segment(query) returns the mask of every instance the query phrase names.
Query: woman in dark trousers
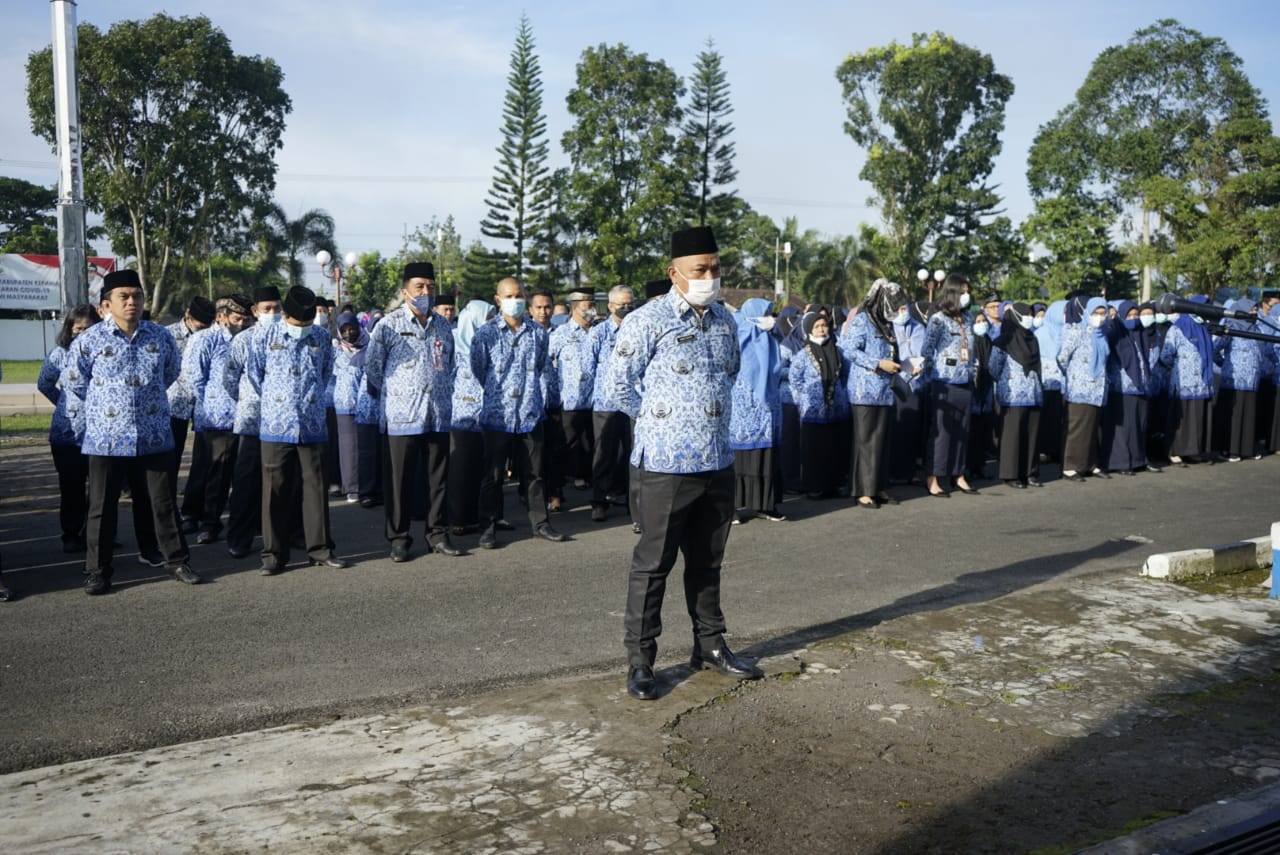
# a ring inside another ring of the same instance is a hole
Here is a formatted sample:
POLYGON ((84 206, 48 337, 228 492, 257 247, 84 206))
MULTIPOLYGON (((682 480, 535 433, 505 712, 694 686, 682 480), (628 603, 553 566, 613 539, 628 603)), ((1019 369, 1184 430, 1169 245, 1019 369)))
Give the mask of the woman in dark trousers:
POLYGON ((1030 306, 1023 303, 1015 303, 1005 310, 1000 334, 992 344, 991 369, 997 401, 1002 405, 999 456, 999 477, 1006 485, 1019 489, 1042 486, 1039 476, 1038 435, 1043 399, 1043 392, 1039 374, 1042 362, 1038 339, 1032 332, 1033 319, 1030 306))
POLYGON ((1063 433, 1062 428, 1064 408, 1063 388, 1064 378, 1057 361, 1065 324, 1066 301, 1055 301, 1047 307, 1041 324, 1035 330, 1041 359, 1040 372, 1043 394, 1038 440, 1041 459, 1057 462, 1061 460, 1063 445, 1063 433))
POLYGON ((956 489, 968 494, 977 493, 963 475, 967 457, 967 445, 972 397, 974 355, 973 334, 966 311, 970 299, 968 278, 952 273, 946 279, 934 314, 927 325, 925 343, 922 351, 923 369, 928 376, 932 413, 926 463, 927 485, 930 495, 943 498, 950 494, 940 485, 940 478, 951 478, 956 489))
POLYGON ((1104 328, 1108 322, 1108 306, 1101 297, 1089 298, 1084 308, 1081 323, 1068 325, 1058 357, 1058 362, 1066 378, 1067 432, 1063 460, 1063 478, 1078 482, 1089 474, 1103 478, 1111 477, 1098 464, 1099 427, 1102 407, 1106 399, 1107 380, 1106 367, 1110 352, 1104 328))
MULTIPOLYGON (((1257 413, 1260 384, 1264 376, 1270 377, 1275 370, 1276 359, 1273 345, 1262 341, 1229 335, 1215 336, 1215 362, 1221 366, 1219 396, 1216 409, 1214 434, 1229 462, 1237 462, 1244 458, 1255 459, 1261 457, 1257 445, 1257 413)), ((1228 318, 1224 323, 1229 330, 1243 332, 1256 332, 1256 322, 1228 318)), ((1252 299, 1243 298, 1233 303, 1232 310, 1256 314, 1257 306, 1252 299)))
POLYGON ((1171 430, 1170 461, 1181 466, 1209 458, 1209 424, 1210 402, 1214 390, 1213 349, 1212 338, 1201 322, 1189 315, 1173 314, 1169 330, 1162 346, 1159 363, 1169 370, 1171 397, 1170 420, 1171 430))
POLYGON ((990 364, 993 338, 992 325, 986 313, 978 313, 973 320, 974 344, 974 384, 972 397, 966 472, 968 479, 981 480, 986 478, 986 463, 995 438, 994 433, 998 418, 990 364))
POLYGON ((886 491, 889 481, 890 427, 895 399, 891 386, 892 379, 901 370, 894 331, 896 317, 907 317, 907 299, 900 286, 880 278, 875 283, 839 340, 840 351, 849 365, 847 386, 852 409, 853 435, 851 490, 860 507, 877 508, 883 503, 898 504, 886 491))
POLYGON ((1166 315, 1156 312, 1153 301, 1139 305, 1139 320, 1150 373, 1148 400, 1148 417, 1146 443, 1148 471, 1162 471, 1153 461, 1168 462, 1171 431, 1170 422, 1170 382, 1168 368, 1159 362, 1165 338, 1170 327, 1169 321, 1166 315))
POLYGON ((923 429, 925 413, 924 404, 927 397, 927 379, 924 374, 922 353, 927 319, 932 310, 932 305, 924 301, 907 304, 907 314, 896 317, 894 330, 903 374, 908 380, 907 394, 897 400, 893 419, 889 477, 891 482, 921 484, 916 475, 919 462, 923 459, 926 434, 923 429))
POLYGON ((791 392, 798 411, 802 460, 801 487, 810 500, 836 496, 848 464, 847 445, 842 445, 850 415, 846 386, 848 368, 836 343, 825 316, 810 312, 800 321, 806 345, 792 357, 789 370, 791 392))
POLYGON ((1101 461, 1106 471, 1127 476, 1147 467, 1146 444, 1148 413, 1148 398, 1151 385, 1151 372, 1145 334, 1141 325, 1138 307, 1130 301, 1123 300, 1115 302, 1116 316, 1109 326, 1108 338, 1111 350, 1107 368, 1108 376, 1106 405, 1102 416, 1101 461))

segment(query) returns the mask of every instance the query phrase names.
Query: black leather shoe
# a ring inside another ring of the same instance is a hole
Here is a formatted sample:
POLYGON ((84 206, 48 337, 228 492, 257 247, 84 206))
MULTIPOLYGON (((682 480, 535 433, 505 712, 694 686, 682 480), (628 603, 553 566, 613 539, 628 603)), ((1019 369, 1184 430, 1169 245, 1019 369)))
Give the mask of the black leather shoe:
POLYGON ((1026 489, 1027 485, 1015 479, 1005 479, 1004 483, 1006 486, 1017 489, 1026 489))
POLYGON ((111 589, 110 578, 101 573, 91 571, 87 573, 84 588, 85 592, 90 595, 101 595, 106 593, 111 589))
POLYGON ((631 668, 628 674, 627 685, 627 691, 634 698, 641 700, 651 700, 657 698, 657 681, 652 667, 645 665, 631 668))
POLYGON ((392 545, 390 553, 391 560, 396 563, 402 563, 406 562, 410 559, 409 548, 402 544, 397 543, 392 545))
POLYGON ((207 545, 213 543, 216 539, 216 535, 212 532, 208 530, 200 530, 195 540, 197 545, 207 545))
POLYGON ((480 535, 479 546, 485 549, 495 549, 497 545, 495 525, 491 525, 480 535))
POLYGON ((280 574, 283 569, 280 565, 268 564, 264 564, 259 570, 259 575, 264 576, 272 576, 280 574))
POLYGON ((194 534, 198 529, 199 525, 196 519, 188 517, 181 517, 180 527, 182 534, 194 534))
POLYGON ((726 647, 720 648, 704 652, 699 656, 695 655, 690 664, 695 669, 714 669, 726 676, 741 680, 751 680, 763 678, 764 674, 758 667, 743 660, 726 647))
POLYGON ((312 566, 323 566, 336 569, 345 569, 351 566, 350 562, 344 559, 332 555, 329 559, 321 560, 314 560, 311 562, 312 566))
POLYGON ((446 537, 430 544, 431 550, 435 553, 450 556, 461 556, 465 554, 462 550, 453 545, 450 538, 446 537))
POLYGON ((165 566, 165 559, 157 553, 149 555, 139 554, 138 561, 140 564, 154 568, 160 568, 165 566))
POLYGON ((1083 476, 1078 473, 1073 473, 1071 474, 1064 474, 1063 477, 1064 480, 1075 482, 1083 482, 1084 480, 1083 476))
POLYGON ((249 555, 251 550, 247 548, 232 546, 228 546, 227 551, 228 555, 236 559, 241 559, 246 557, 249 555))
POLYGON ((1044 486, 1040 480, 1036 478, 1028 478, 1026 484, 1031 487, 1040 488, 1044 486))
POLYGON ((202 583, 204 579, 193 571, 187 564, 181 564, 171 569, 171 574, 174 579, 183 583, 193 585, 202 583))
POLYGON ((377 507, 381 504, 381 501, 373 497, 365 497, 360 499, 359 503, 362 508, 369 509, 377 507))
POLYGON ((639 535, 643 533, 643 529, 638 522, 632 522, 632 530, 633 534, 639 535))
POLYGON ((497 530, 506 531, 513 531, 515 526, 505 519, 498 519, 492 523, 492 527, 497 530))
POLYGON ((557 531, 548 523, 540 523, 534 529, 534 534, 543 539, 554 542, 563 542, 568 540, 567 536, 557 531))
POLYGON ((13 600, 15 596, 11 590, 4 585, 3 581, 0 581, 0 602, 8 602, 13 600))
POLYGON ((1111 479, 1111 474, 1106 471, 1099 468, 1095 468, 1091 474, 1095 477, 1102 479, 1111 479))

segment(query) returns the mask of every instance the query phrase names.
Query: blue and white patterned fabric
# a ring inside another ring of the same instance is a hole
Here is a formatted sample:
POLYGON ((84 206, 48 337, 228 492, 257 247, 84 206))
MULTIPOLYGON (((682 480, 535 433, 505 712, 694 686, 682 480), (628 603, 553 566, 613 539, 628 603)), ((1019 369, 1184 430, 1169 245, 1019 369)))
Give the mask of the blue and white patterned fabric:
POLYGON ((1003 348, 993 346, 990 359, 990 372, 994 381, 995 397, 1003 407, 1039 407, 1043 405, 1043 388, 1038 371, 1026 372, 1021 364, 1010 358, 1003 348))
POLYGON ((790 388, 790 365, 795 356, 796 352, 791 345, 789 338, 784 338, 780 344, 779 352, 781 367, 781 380, 779 390, 780 401, 784 405, 795 405, 795 401, 790 388))
POLYGON ((1169 324, 1163 347, 1159 359, 1159 363, 1169 369, 1168 380, 1168 387, 1170 394, 1181 400, 1202 400, 1212 397, 1212 390, 1204 381, 1200 353, 1193 343, 1173 324, 1169 324))
POLYGON ((485 301, 473 299, 468 302, 459 313, 457 326, 454 331, 456 369, 452 407, 452 430, 480 432, 479 416, 483 405, 483 387, 472 372, 470 358, 471 348, 476 332, 485 324, 487 315, 494 308, 485 301))
POLYGON ((252 348, 261 346, 261 339, 269 325, 258 323, 233 338, 226 365, 223 371, 223 386, 228 395, 237 402, 233 430, 236 435, 257 437, 259 432, 260 398, 250 382, 245 371, 252 348))
POLYGON ((771 303, 761 298, 751 298, 745 302, 734 318, 738 326, 740 368, 732 390, 732 402, 730 426, 730 445, 735 450, 749 450, 771 448, 776 445, 780 436, 782 415, 780 394, 781 372, 781 359, 777 340, 770 332, 760 328, 758 322, 771 308, 771 303))
POLYGON ((452 424, 452 402, 454 390, 454 364, 455 342, 452 328, 444 318, 434 312, 429 313, 426 326, 420 323, 406 304, 385 316, 371 332, 365 359, 365 380, 370 395, 380 400, 387 433, 394 436, 409 436, 432 432, 449 432, 452 424))
POLYGON ((596 368, 590 349, 592 327, 584 328, 575 321, 571 320, 556 328, 550 335, 549 346, 550 358, 558 376, 561 405, 565 411, 591 410, 596 368))
POLYGON ((193 419, 195 431, 230 431, 234 427, 237 401, 227 393, 224 377, 233 337, 226 328, 216 325, 191 335, 183 355, 180 380, 192 393, 195 404, 193 419))
POLYGON ((38 390, 55 406, 49 433, 49 444, 63 446, 77 446, 77 431, 67 416, 66 397, 61 388, 61 375, 70 351, 56 345, 48 354, 43 363, 37 379, 38 390))
POLYGON ((544 328, 547 335, 548 349, 548 355, 545 369, 541 372, 544 408, 544 419, 546 411, 562 409, 561 396, 561 391, 559 373, 550 357, 550 338, 556 327, 544 328))
POLYGON ((925 340, 926 325, 911 316, 905 325, 895 327, 895 335, 898 346, 898 354, 904 374, 907 378, 913 393, 921 394, 925 391, 928 381, 926 372, 922 371, 918 374, 912 375, 912 358, 921 359, 925 340))
POLYGON ((180 354, 171 332, 151 322, 141 321, 131 338, 110 317, 81 333, 72 344, 61 378, 69 421, 81 432, 80 443, 83 454, 119 457, 141 457, 172 450, 174 446, 167 390, 180 377, 180 354))
POLYGON ((848 365, 847 393, 850 404, 860 406, 894 406, 891 377, 878 369, 879 360, 893 358, 893 348, 889 341, 880 336, 865 312, 860 312, 852 317, 838 340, 838 346, 848 365))
POLYGON ((1057 356, 1061 348, 1061 339, 1065 326, 1066 301, 1056 301, 1048 305, 1043 325, 1034 331, 1040 346, 1041 360, 1040 376, 1044 391, 1063 391, 1064 377, 1057 361, 1057 356))
POLYGON ((674 288, 666 296, 650 301, 627 316, 619 330, 606 380, 608 393, 635 422, 632 465, 655 473, 686 474, 718 471, 734 464, 729 440, 733 385, 739 371, 740 357, 736 325, 728 310, 714 303, 698 314, 674 288))
POLYGON ((851 413, 848 397, 848 385, 849 363, 842 353, 840 374, 834 385, 830 402, 826 400, 820 368, 807 347, 800 350, 793 355, 788 371, 793 400, 802 423, 826 423, 842 421, 849 418, 851 413))
POLYGON ((525 316, 514 331, 510 328, 501 314, 478 328, 471 345, 471 371, 482 385, 484 392, 479 421, 481 429, 519 434, 532 432, 545 417, 543 373, 551 370, 548 352, 548 336, 543 328, 525 316))
POLYGON ((341 341, 334 341, 334 352, 333 407, 336 415, 355 415, 358 409, 361 392, 365 389, 364 365, 367 348, 357 351, 350 351, 343 347, 341 341))
POLYGON ((1105 362, 1101 372, 1093 372, 1092 340, 1096 334, 1094 329, 1085 323, 1067 325, 1063 331, 1061 348, 1057 360, 1065 378, 1064 398, 1067 402, 1097 406, 1105 404, 1108 388, 1105 362))
POLYGON ((1262 377, 1271 375, 1275 370, 1275 346, 1261 341, 1227 336, 1214 336, 1214 359, 1221 367, 1220 379, 1222 388, 1246 391, 1257 391, 1262 377))
POLYGON ((1117 393, 1128 396, 1148 397, 1153 394, 1149 360, 1138 359, 1137 363, 1143 376, 1143 382, 1138 384, 1123 367, 1118 354, 1121 348, 1144 348, 1144 345, 1133 341, 1138 336, 1130 336, 1116 331, 1115 326, 1119 326, 1118 319, 1112 319, 1113 326, 1111 339, 1113 351, 1107 362, 1107 384, 1109 393, 1117 393))
POLYGON ((972 382, 975 356, 972 331, 968 315, 963 315, 960 322, 943 313, 939 312, 931 317, 926 327, 924 345, 921 353, 925 368, 922 373, 931 379, 952 385, 964 385, 972 382), (962 349, 967 349, 967 359, 961 359, 962 349))
POLYGON ((324 393, 333 371, 333 351, 327 329, 312 325, 301 339, 295 339, 286 332, 286 322, 264 327, 264 333, 251 349, 245 373, 261 401, 259 436, 264 441, 294 444, 327 442, 326 409, 324 403, 324 393))
MULTIPOLYGON (((195 401, 193 393, 181 380, 179 375, 179 380, 169 387, 167 394, 169 403, 171 417, 180 420, 189 420, 193 416, 195 401)), ((184 318, 168 325, 164 328, 170 333, 176 345, 180 361, 185 351, 186 346, 190 338, 196 332, 189 329, 184 318)))
POLYGON ((590 360, 595 364, 593 391, 591 409, 597 412, 623 412, 620 400, 614 392, 609 379, 611 363, 614 357, 615 345, 620 326, 611 316, 592 328, 588 347, 590 360))

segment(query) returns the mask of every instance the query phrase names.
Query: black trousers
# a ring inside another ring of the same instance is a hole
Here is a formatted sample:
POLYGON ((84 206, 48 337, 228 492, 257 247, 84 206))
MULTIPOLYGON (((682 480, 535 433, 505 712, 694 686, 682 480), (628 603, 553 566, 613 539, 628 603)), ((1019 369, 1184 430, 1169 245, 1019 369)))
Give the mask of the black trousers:
POLYGON ((875 497, 887 488, 889 480, 889 457, 890 453, 889 428, 893 414, 893 406, 872 406, 854 405, 853 412, 854 446, 851 485, 852 494, 857 497, 875 497))
POLYGON ((1171 403, 1171 414, 1172 440, 1170 446, 1170 455, 1180 457, 1203 457, 1209 449, 1209 418, 1211 403, 1210 399, 1174 399, 1171 403))
POLYGON ((1062 391, 1045 389, 1043 393, 1043 403, 1041 411, 1039 438, 1039 451, 1052 461, 1060 461, 1063 455, 1064 437, 1063 425, 1065 414, 1065 405, 1062 391))
POLYGON ((547 444, 547 492, 549 496, 563 499, 564 484, 570 479, 589 481, 592 477, 594 442, 593 412, 589 410, 573 410, 554 413, 548 412, 549 440, 547 444))
POLYGON ((324 470, 325 442, 297 444, 262 441, 260 445, 262 468, 262 521, 263 543, 262 558, 265 566, 282 567, 289 561, 289 546, 292 533, 301 525, 309 559, 322 562, 332 556, 333 544, 330 537, 329 513, 324 470), (301 518, 299 522, 296 496, 299 483, 301 487, 301 518))
POLYGON ((667 579, 679 552, 684 554, 684 583, 686 607, 693 625, 695 659, 704 651, 722 647, 725 621, 720 604, 721 565, 734 513, 734 470, 729 467, 715 472, 682 475, 635 471, 639 484, 639 521, 643 530, 633 552, 624 621, 624 642, 630 667, 654 664, 658 638, 662 631, 661 613, 667 579))
POLYGON ((1147 465, 1146 445, 1148 401, 1142 396, 1113 393, 1108 395, 1107 403, 1102 416, 1102 424, 1100 458, 1107 471, 1131 471, 1147 465))
POLYGON ((343 495, 359 494, 360 453, 358 432, 354 414, 335 414, 336 432, 330 436, 335 437, 338 451, 340 474, 339 484, 343 495))
MULTIPOLYGON (((563 499, 563 490, 565 466, 564 457, 567 443, 564 433, 562 409, 547 409, 544 424, 544 470, 543 474, 545 491, 548 498, 563 499)), ((522 484, 522 494, 527 486, 522 484)))
POLYGON ((889 477, 891 481, 908 482, 916 476, 917 462, 921 455, 923 446, 922 421, 922 403, 920 394, 913 392, 904 400, 897 401, 894 410, 892 430, 892 439, 889 450, 890 460, 889 477))
MULTIPOLYGON (((209 465, 209 450, 207 444, 206 432, 195 432, 192 441, 191 462, 181 504, 181 516, 199 521, 205 518, 204 503, 206 493, 209 465)), ((174 482, 176 486, 176 475, 179 462, 174 463, 174 482)))
POLYGON ((1004 480, 1015 480, 1024 482, 1033 477, 1039 478, 1039 467, 1038 438, 1042 412, 1037 407, 1006 406, 1002 409, 999 454, 999 479, 1004 480))
POLYGON ((802 482, 803 459, 801 435, 803 430, 799 417, 799 409, 793 404, 783 404, 781 431, 778 449, 784 491, 792 493, 802 492, 804 488, 802 482))
POLYGON ((58 478, 60 499, 59 512, 60 527, 63 541, 78 541, 85 536, 88 505, 88 459, 77 446, 52 444, 50 448, 58 478))
POLYGON ((1101 407, 1087 404, 1067 402, 1067 433, 1062 467, 1064 473, 1074 471, 1082 474, 1091 472, 1098 467, 1098 444, 1101 407))
POLYGON ((172 489, 172 451, 138 457, 111 457, 92 455, 88 456, 89 488, 89 502, 86 529, 87 550, 86 568, 110 578, 112 572, 113 546, 117 532, 119 496, 123 486, 129 482, 134 502, 134 515, 144 511, 150 514, 151 526, 158 543, 158 549, 168 567, 174 568, 188 561, 189 551, 178 524, 172 489), (146 497, 145 509, 138 506, 138 488, 143 486, 142 495, 146 497))
POLYGON ((527 479, 527 493, 529 520, 534 527, 548 521, 548 515, 542 474, 543 470, 544 436, 543 426, 540 422, 531 432, 516 434, 487 430, 483 431, 485 468, 480 488, 480 512, 483 524, 488 525, 504 517, 502 489, 509 459, 513 462, 518 474, 527 479))
POLYGON ((483 433, 475 431, 453 430, 450 434, 450 461, 448 475, 448 497, 449 505, 448 516, 451 526, 465 528, 478 526, 480 521, 480 488, 485 476, 485 450, 483 433))
POLYGON ((326 445, 324 468, 325 477, 327 486, 339 486, 341 481, 341 470, 339 445, 335 440, 338 435, 338 428, 336 410, 331 406, 326 409, 326 424, 327 436, 331 439, 326 445))
POLYGON ((1276 404, 1276 388, 1270 378, 1263 378, 1259 384, 1258 393, 1255 433, 1255 439, 1263 444, 1264 453, 1270 453, 1278 450, 1271 444, 1272 434, 1272 426, 1276 404))
POLYGON ((966 454, 966 472, 976 478, 986 478, 986 465, 990 452, 994 447, 995 432, 994 428, 998 423, 998 416, 993 411, 983 413, 971 413, 966 454))
POLYGON ((932 417, 929 442, 927 448, 926 472, 936 477, 957 476, 962 475, 967 461, 968 436, 971 415, 972 385, 955 385, 932 380, 929 388, 932 417))
POLYGON ((237 447, 237 437, 230 431, 204 431, 197 433, 197 437, 203 436, 206 453, 206 476, 200 528, 216 535, 220 533, 222 528, 221 516, 226 507, 233 479, 237 447))
POLYGON ((387 436, 387 443, 389 464, 385 498, 386 516, 385 534, 388 541, 408 547, 414 542, 410 533, 413 498, 416 487, 423 491, 427 508, 426 519, 427 541, 434 544, 448 533, 447 496, 450 439, 449 434, 440 431, 410 436, 387 436))
POLYGON ((1220 450, 1231 456, 1246 458, 1251 458, 1258 453, 1256 444, 1257 412, 1259 396, 1257 391, 1228 389, 1224 387, 1219 392, 1217 407, 1215 433, 1220 450))
POLYGON ((362 499, 382 500, 382 436, 377 425, 356 424, 358 463, 358 495, 362 499))
POLYGON ((628 492, 629 466, 632 449, 632 428, 630 418, 623 412, 593 412, 593 421, 595 445, 592 469, 592 498, 591 503, 593 507, 607 507, 609 503, 606 497, 610 495, 624 495, 628 492))
POLYGON ((262 482, 261 443, 257 436, 243 435, 238 437, 238 445, 232 479, 226 540, 229 547, 244 550, 250 549, 254 537, 260 533, 262 522, 262 482))

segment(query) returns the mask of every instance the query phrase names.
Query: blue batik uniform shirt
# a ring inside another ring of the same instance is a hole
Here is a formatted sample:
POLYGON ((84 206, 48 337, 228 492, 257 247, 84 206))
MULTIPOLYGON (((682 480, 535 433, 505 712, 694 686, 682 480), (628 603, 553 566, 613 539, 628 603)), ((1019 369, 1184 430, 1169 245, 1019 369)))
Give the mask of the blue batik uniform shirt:
MULTIPOLYGON (((181 374, 178 380, 169 387, 167 391, 171 417, 180 420, 187 420, 192 418, 194 411, 194 396, 191 390, 181 379, 181 374)), ((180 362, 190 338, 196 333, 188 328, 185 318, 164 327, 171 335, 176 345, 180 362)))
POLYGON ((590 345, 592 327, 584 328, 575 321, 571 319, 550 333, 549 348, 550 358, 558 374, 561 404, 565 411, 591 410, 596 367, 592 359, 590 345))
POLYGON ((68 418, 66 408, 66 396, 61 387, 61 379, 63 370, 68 358, 69 351, 56 345, 47 355, 37 379, 37 388, 55 407, 51 420, 49 439, 50 445, 71 446, 77 445, 77 431, 68 418))
POLYGON ((620 412, 624 410, 609 379, 611 362, 614 356, 615 346, 620 325, 610 316, 603 322, 598 324, 592 328, 588 347, 590 360, 594 365, 595 378, 594 379, 591 409, 597 412, 620 412))
POLYGON ((234 427, 237 403, 227 392, 223 379, 229 356, 233 337, 227 329, 221 326, 214 326, 192 335, 183 354, 180 380, 193 394, 194 406, 193 419, 195 431, 230 431, 234 427))
POLYGON ((545 417, 544 382, 543 373, 550 370, 548 336, 545 330, 526 316, 513 331, 507 324, 504 316, 500 314, 478 329, 472 342, 470 355, 472 372, 483 387, 483 400, 479 420, 481 429, 519 434, 532 432, 545 417))
POLYGON ((428 313, 426 326, 419 322, 407 304, 384 317, 371 332, 365 358, 365 381, 370 395, 380 400, 387 434, 395 436, 416 435, 432 432, 448 432, 451 428, 454 385, 454 364, 455 342, 452 328, 444 318, 433 311, 428 313))
POLYGON ((79 444, 84 455, 139 457, 171 451, 174 447, 167 389, 180 377, 180 355, 173 336, 164 327, 142 320, 131 338, 110 318, 87 329, 73 342, 62 377, 69 421, 82 433, 79 444))
POLYGON ((741 364, 736 324, 727 310, 717 304, 709 305, 700 316, 674 288, 665 296, 647 303, 627 316, 618 332, 607 383, 622 410, 635 420, 632 465, 655 473, 690 474, 718 471, 733 465, 733 452, 730 446, 731 394, 741 364))
POLYGON ((260 340, 251 348, 246 371, 249 381, 260 397, 260 416, 259 435, 262 441, 296 444, 327 442, 325 392, 333 371, 333 352, 328 331, 314 325, 298 340, 286 333, 286 322, 281 322, 265 328, 260 340))
POLYGON ((259 320, 255 325, 233 338, 222 377, 224 391, 236 402, 233 430, 236 435, 257 437, 259 432, 260 410, 260 400, 245 371, 252 349, 260 343, 270 325, 259 320))

